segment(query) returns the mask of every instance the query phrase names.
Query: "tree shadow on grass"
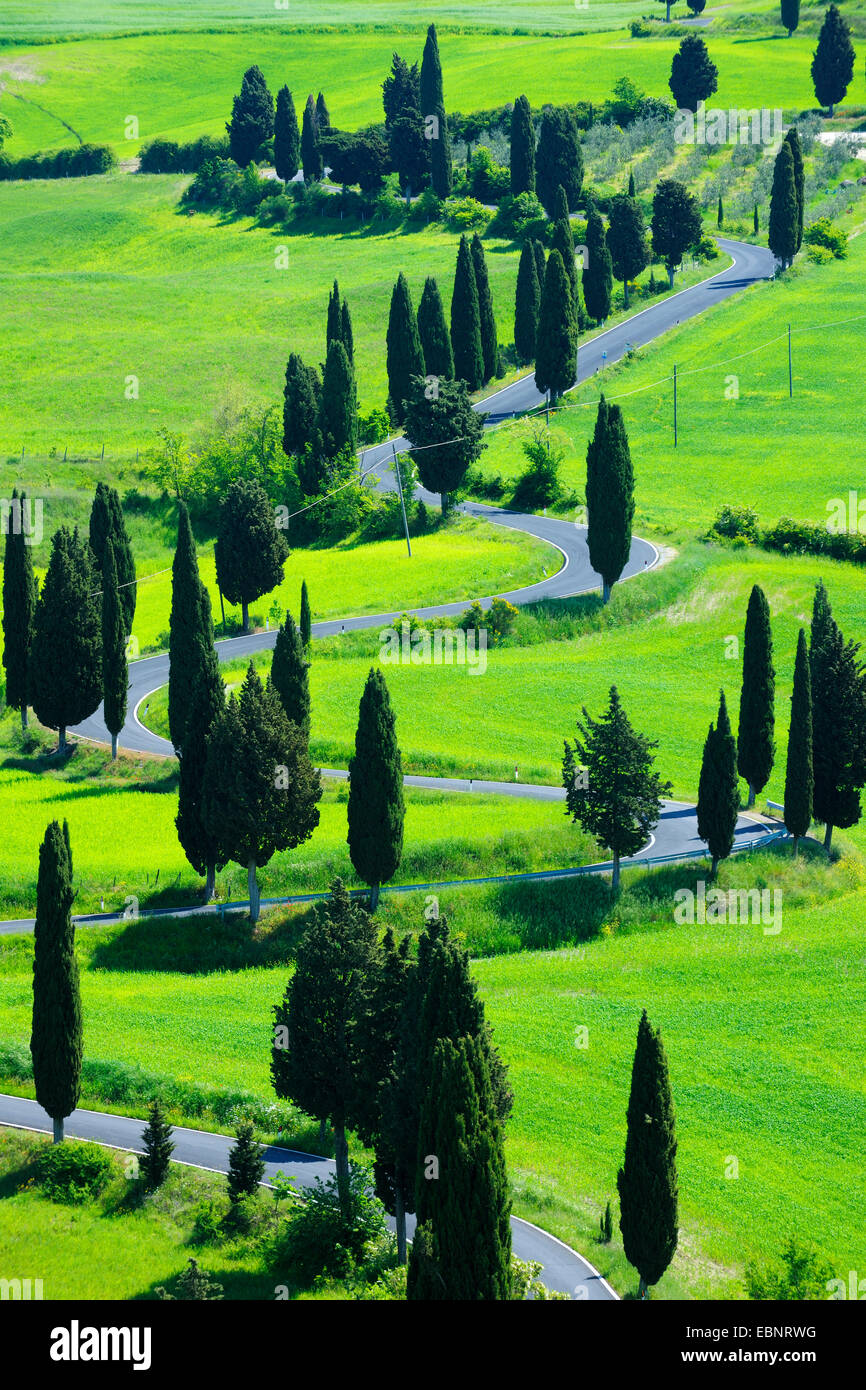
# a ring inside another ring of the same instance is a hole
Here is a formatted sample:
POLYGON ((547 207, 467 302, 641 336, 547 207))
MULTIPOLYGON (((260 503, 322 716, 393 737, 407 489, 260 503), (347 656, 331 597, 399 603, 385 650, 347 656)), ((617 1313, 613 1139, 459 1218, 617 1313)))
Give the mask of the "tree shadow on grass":
POLYGON ((516 927, 522 949, 552 949, 565 944, 587 941, 596 936, 611 913, 613 901, 609 884, 601 876, 588 876, 548 881, 527 880, 504 884, 494 890, 493 897, 497 914, 503 922, 516 927))
POLYGON ((233 971, 288 962, 293 959, 297 944, 310 920, 313 904, 271 915, 254 928, 245 912, 205 915, 187 918, 132 918, 123 931, 96 946, 91 957, 91 968, 129 972, 161 971, 192 974, 205 974, 217 971, 233 971))

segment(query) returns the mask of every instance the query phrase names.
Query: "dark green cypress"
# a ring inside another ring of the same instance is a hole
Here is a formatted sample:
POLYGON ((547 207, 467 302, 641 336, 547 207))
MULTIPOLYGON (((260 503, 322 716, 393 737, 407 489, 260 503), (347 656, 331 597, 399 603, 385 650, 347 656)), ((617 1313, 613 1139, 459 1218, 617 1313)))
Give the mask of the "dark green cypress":
POLYGON ((380 885, 393 877, 401 861, 405 810, 401 755, 396 739, 395 721, 383 672, 371 667, 360 703, 354 755, 349 761, 348 840, 351 861, 356 874, 371 887, 370 908, 375 912, 378 902, 380 885))
POLYGON ((260 68, 254 64, 244 74, 240 93, 234 97, 232 116, 226 127, 229 138, 231 157, 241 168, 249 165, 262 145, 274 135, 274 103, 260 68))
POLYGON ((323 134, 331 129, 331 122, 330 115, 323 92, 320 91, 317 96, 316 103, 316 116, 317 128, 319 135, 323 134))
POLYGON ((799 23, 800 5, 800 0, 781 0, 781 21, 787 32, 789 38, 797 28, 799 23))
POLYGON ((748 807, 753 807, 756 794, 761 792, 767 784, 772 770, 775 752, 774 733, 774 707, 775 673, 773 664, 771 619, 768 602, 762 589, 756 585, 751 590, 746 619, 743 654, 743 671, 739 715, 738 742, 738 772, 749 784, 748 807))
POLYGON ((32 563, 31 547, 27 542, 27 533, 32 525, 31 505, 23 492, 20 497, 14 488, 5 538, 3 580, 3 628, 4 640, 3 663, 6 674, 6 702, 9 707, 20 711, 22 730, 27 728, 27 710, 29 698, 29 674, 37 599, 37 586, 32 563))
POLYGON ((532 245, 528 242, 522 246, 518 270, 515 303, 514 335, 515 351, 520 364, 527 364, 533 361, 536 349, 541 295, 532 245))
POLYGON ((226 859, 221 856, 217 839, 211 833, 205 817, 204 788, 210 735, 225 706, 225 691, 211 632, 209 648, 203 639, 200 654, 202 665, 191 696, 182 753, 179 764, 178 809, 175 821, 179 841, 192 868, 205 878, 204 900, 208 902, 214 897, 216 872, 224 866, 226 859))
POLYGON ((722 690, 716 726, 711 723, 704 747, 699 783, 697 810, 698 837, 706 842, 711 856, 711 878, 715 879, 719 860, 729 857, 733 846, 739 810, 739 795, 737 777, 737 748, 732 733, 724 694, 722 690))
POLYGON ((354 339, 351 316, 348 302, 344 297, 341 308, 341 340, 350 365, 354 372, 354 339))
POLYGON ((784 824, 794 840, 794 855, 798 854, 799 840, 808 833, 812 818, 814 781, 813 763, 812 698, 809 660, 804 629, 800 628, 795 663, 787 753, 784 804, 784 824))
POLYGON ((799 211, 794 172, 792 146, 784 140, 775 159, 768 230, 768 246, 783 267, 790 266, 797 249, 799 211))
POLYGON ((627 195, 630 199, 635 199, 636 195, 634 175, 633 171, 630 171, 629 176, 627 195))
POLYGON ((98 481, 96 487, 89 518, 89 541, 94 557, 97 569, 101 571, 106 542, 112 530, 110 503, 109 499, 111 488, 102 481, 98 481))
POLYGON ((357 414, 355 376, 342 340, 338 337, 329 342, 319 405, 318 428, 322 456, 331 461, 345 450, 354 451, 357 445, 357 414))
POLYGON ((599 211, 592 205, 588 216, 587 237, 588 265, 583 271, 582 280, 585 306, 589 316, 599 322, 603 322, 610 314, 613 276, 610 252, 607 247, 604 224, 599 211))
POLYGON ((454 285, 451 304, 451 320, 450 329, 456 379, 465 381, 470 392, 478 390, 484 381, 484 355, 481 334, 481 324, 478 291, 473 259, 466 237, 461 236, 458 248, 454 285))
POLYGON ((285 623, 280 627, 275 643, 271 669, 271 680, 288 718, 302 730, 308 743, 310 728, 309 662, 306 658, 304 643, 291 615, 287 613, 285 623))
POLYGON ((181 500, 178 505, 178 535, 172 570, 172 601, 169 629, 169 661, 168 710, 170 738, 176 750, 182 752, 193 694, 204 674, 213 648, 213 628, 210 597, 199 576, 196 550, 186 504, 181 500))
POLYGON ((230 1201, 233 1205, 256 1192, 265 1172, 264 1147, 255 1140, 252 1122, 242 1121, 236 1128, 236 1140, 230 1151, 227 1178, 227 1183, 230 1201))
POLYGON ((286 85, 279 90, 277 97, 274 130, 274 163, 277 176, 285 182, 293 181, 300 166, 300 136, 293 96, 286 85))
POLYGON ((520 95, 515 102, 512 113, 510 137, 510 181, 511 193, 515 197, 525 192, 535 192, 536 181, 535 162, 535 140, 530 103, 525 95, 520 95))
POLYGON ((422 349, 426 376, 449 380, 454 378, 454 362, 451 342, 437 281, 432 277, 427 277, 418 310, 417 320, 419 336, 422 349))
POLYGON ((422 116, 428 116, 444 104, 444 95, 441 62, 435 25, 431 23, 428 28, 421 62, 419 92, 421 112, 422 116))
POLYGON ((753 214, 753 234, 758 236, 759 230, 759 224, 758 205, 755 203, 753 214))
MULTIPOLYGON (((282 582, 284 565, 289 553, 285 538, 276 524, 275 514, 262 485, 253 478, 238 477, 231 482, 221 504, 215 552, 217 581, 224 596, 232 603, 241 605, 243 632, 249 631, 249 603, 270 592, 282 582)), ((345 373, 346 362, 345 352, 341 344, 332 344, 329 355, 340 354, 345 373)))
POLYGON ((678 1187, 676 1167, 677 1140, 667 1058, 659 1030, 653 1029, 644 1010, 639 1024, 627 1114, 627 1132, 624 1161, 617 1180, 620 1202, 620 1223, 625 1255, 640 1277, 639 1295, 643 1298, 647 1296, 648 1287, 657 1283, 673 1258, 678 1242, 678 1187))
POLYGON ((821 582, 816 589, 812 618, 810 651, 813 722, 814 818, 825 825, 824 848, 829 851, 833 827, 848 828, 858 823, 861 816, 861 791, 866 781, 866 674, 858 656, 859 645, 844 639, 832 616, 826 590, 821 582))
MULTIPOLYGON (((565 191, 561 186, 557 191, 554 213, 554 224, 551 248, 559 252, 570 281, 573 304, 577 305, 580 292, 575 252, 575 244, 565 191)), ((578 317, 578 328, 581 327, 578 317)))
POLYGON ((308 95, 303 113, 301 143, 301 154, 304 182, 307 183, 320 181, 323 175, 323 162, 321 153, 315 103, 312 95, 308 95))
POLYGON ((71 908, 74 897, 72 882, 72 862, 68 825, 53 821, 48 825, 40 849, 34 941, 32 1031, 30 1043, 36 1099, 54 1122, 54 1143, 63 1140, 64 1119, 78 1106, 83 1049, 82 1012, 71 908))
POLYGON ((569 279, 559 252, 553 249, 548 258, 541 298, 535 358, 535 384, 541 393, 549 392, 554 401, 575 383, 577 371, 577 329, 569 279))
POLYGON ((172 1126, 166 1119, 159 1100, 155 1099, 150 1105, 148 1122, 142 1133, 142 1143, 144 1150, 139 1163, 140 1172, 145 1188, 149 1191, 154 1191, 162 1186, 169 1174, 171 1158, 176 1146, 172 1140, 172 1126))
POLYGON ((509 1300, 511 1292, 511 1254, 510 1205, 502 1140, 483 1052, 473 1038, 465 1037, 454 1042, 447 1038, 437 1040, 421 1115, 416 1206, 419 1219, 409 1261, 407 1293, 408 1300, 441 1301, 509 1300))
POLYGON ((588 517, 587 541, 592 568, 602 577, 604 603, 609 600, 611 589, 621 575, 630 555, 634 509, 634 480, 629 446, 621 409, 618 405, 608 403, 602 394, 599 403, 593 437, 587 449, 586 501, 588 517))
POLYGON ((537 239, 533 239, 531 243, 534 255, 539 285, 539 292, 541 293, 544 283, 546 268, 546 252, 544 246, 541 241, 537 239))
POLYGON ((128 673, 123 615, 118 587, 113 541, 109 536, 104 549, 101 582, 102 678, 103 684, 103 710, 106 727, 111 735, 111 754, 113 761, 117 755, 117 738, 125 723, 127 710, 128 673))
POLYGON ((793 162, 794 180, 798 210, 798 224, 796 250, 800 249, 802 242, 804 223, 805 199, 805 172, 802 148, 797 127, 792 125, 787 132, 785 138, 791 149, 793 162))
POLYGON ((428 125, 431 132, 430 149, 430 163, 431 185, 437 197, 444 200, 451 196, 453 189, 453 163, 447 119, 444 108, 440 105, 434 110, 435 124, 428 125))
POLYGON ((335 278, 329 297, 326 330, 326 352, 333 341, 342 341, 342 329, 341 300, 338 282, 335 278))
POLYGON ((546 108, 542 115, 536 152, 536 192, 549 217, 553 217, 557 190, 560 185, 565 189, 570 211, 576 211, 583 182, 583 158, 576 123, 571 113, 563 108, 546 108))
POLYGON ((480 237, 475 232, 471 244, 471 252, 478 295, 479 316, 483 363, 483 385, 496 376, 498 355, 497 329, 484 250, 480 237))
POLYGON ((40 723, 58 731, 60 754, 67 752, 66 729, 95 713, 102 698, 101 648, 102 644, 99 582, 89 544, 80 540, 78 532, 62 527, 53 535, 51 555, 36 607, 30 669, 31 703, 40 723))
POLYGON ((306 367, 298 353, 292 353, 288 360, 285 377, 283 421, 283 450, 288 455, 301 455, 314 437, 319 406, 320 384, 315 369, 306 367))
POLYGON ((300 604, 299 630, 304 649, 309 654, 311 646, 311 612, 306 581, 302 580, 300 604))
POLYGON ((392 292, 386 341, 387 347, 387 371, 389 387, 389 407, 393 422, 402 421, 412 376, 424 375, 424 358, 409 287, 405 276, 401 271, 392 292))
POLYGON ((825 14, 811 68, 811 73, 817 100, 822 107, 826 105, 830 118, 834 115, 835 105, 844 99, 854 71, 855 54, 848 25, 835 4, 831 4, 825 14))
POLYGON ((648 258, 644 220, 642 210, 633 196, 615 195, 609 204, 609 225, 607 233, 607 245, 610 252, 612 270, 615 277, 623 282, 624 308, 629 306, 628 285, 646 266, 648 258))
POLYGON ((720 193, 718 200, 717 215, 717 226, 720 230, 724 224, 724 217, 723 200, 720 193))
POLYGON ((109 501, 111 517, 111 535, 114 551, 125 636, 129 636, 132 630, 137 598, 136 570, 131 541, 126 528, 119 495, 116 489, 111 489, 109 501))

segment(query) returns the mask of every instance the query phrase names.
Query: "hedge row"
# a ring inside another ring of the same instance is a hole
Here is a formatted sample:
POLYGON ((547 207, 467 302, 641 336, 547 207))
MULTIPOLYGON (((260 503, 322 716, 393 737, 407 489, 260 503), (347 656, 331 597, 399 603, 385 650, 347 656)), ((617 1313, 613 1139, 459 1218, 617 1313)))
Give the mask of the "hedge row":
POLYGON ((110 146, 86 143, 76 148, 70 148, 49 152, 40 152, 15 160, 0 152, 0 180, 17 180, 50 179, 104 174, 116 166, 117 158, 110 146))

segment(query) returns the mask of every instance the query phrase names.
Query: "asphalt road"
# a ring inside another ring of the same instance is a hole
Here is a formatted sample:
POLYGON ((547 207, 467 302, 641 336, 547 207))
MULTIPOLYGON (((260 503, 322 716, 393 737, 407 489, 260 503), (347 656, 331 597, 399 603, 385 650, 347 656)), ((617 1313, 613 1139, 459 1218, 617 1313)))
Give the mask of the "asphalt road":
MULTIPOLYGON (((574 1299, 598 1301, 616 1299, 617 1295, 587 1260, 552 1236, 519 1218, 512 1217, 512 1246, 519 1259, 537 1261, 544 1267, 540 1277, 549 1289, 567 1293, 574 1299)), ((145 1124, 142 1120, 78 1108, 65 1122, 66 1136, 95 1141, 121 1150, 142 1152, 141 1135, 145 1124)), ((223 1173, 227 1172, 229 1151, 234 1141, 232 1137, 179 1127, 172 1132, 175 1146, 173 1160, 187 1165, 223 1173)), ((330 1159, 269 1145, 265 1151, 265 1186, 279 1174, 294 1179, 299 1187, 307 1187, 334 1174, 334 1163, 330 1159)), ((52 1133, 52 1123, 43 1109, 33 1100, 0 1094, 0 1125, 52 1133)), ((407 1218, 407 1234, 411 1240, 414 1230, 414 1216, 407 1218)))

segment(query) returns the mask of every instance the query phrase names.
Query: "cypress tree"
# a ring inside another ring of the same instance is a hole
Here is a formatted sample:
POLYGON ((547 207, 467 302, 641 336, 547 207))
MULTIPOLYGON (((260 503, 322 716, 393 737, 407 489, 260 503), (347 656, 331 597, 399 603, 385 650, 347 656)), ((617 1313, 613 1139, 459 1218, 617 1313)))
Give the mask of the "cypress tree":
POLYGON ((850 35, 850 28, 835 4, 831 4, 826 12, 811 66, 811 71, 816 97, 820 105, 828 107, 828 116, 833 117, 836 103, 843 100, 853 76, 855 53, 850 35))
POLYGON ((308 744, 310 728, 309 662, 305 656, 305 647, 300 633, 291 615, 287 613, 285 622, 279 629, 275 643, 270 676, 288 718, 302 730, 308 744))
POLYGON ((427 277, 418 310, 417 322, 426 375, 441 379, 449 380, 454 378, 454 361, 450 337, 444 314, 444 310, 437 282, 434 277, 427 277))
POLYGON ((169 628, 169 661, 168 710, 170 738, 176 750, 183 750, 193 693, 203 678, 213 649, 213 628, 210 597, 199 577, 196 550, 186 504, 181 500, 178 505, 178 536, 172 570, 172 603, 169 628))
POLYGON ((481 322, 478 289, 473 258, 466 237, 461 235, 457 256, 455 278, 451 304, 451 338, 456 378, 465 382, 470 392, 478 390, 484 382, 484 353, 481 334, 481 322))
POLYGON ((550 217, 554 215, 556 194, 560 184, 565 190, 570 211, 577 210, 583 179, 583 158, 576 123, 571 113, 562 108, 546 108, 542 115, 536 152, 536 189, 539 199, 550 217))
POLYGON ((111 737, 112 761, 117 757, 117 738, 125 723, 127 710, 128 673, 123 615, 118 587, 113 541, 109 538, 105 548, 102 567, 101 591, 102 671, 104 720, 111 737))
POLYGON ((410 67, 395 51, 392 57, 391 70, 382 85, 384 111, 386 128, 390 129, 397 120, 412 112, 419 115, 421 105, 419 68, 417 62, 410 67))
POLYGON ((541 393, 549 392, 554 401, 575 383, 577 371, 577 329, 569 279, 559 252, 553 249, 548 258, 541 298, 535 358, 535 385, 541 393))
POLYGON ((66 728, 84 720, 96 711, 102 697, 101 648, 102 644, 99 584, 89 545, 81 540, 77 531, 62 527, 53 535, 50 561, 36 605, 30 669, 31 703, 41 724, 58 731, 60 755, 67 752, 66 728))
POLYGON ((697 807, 698 836, 707 843, 711 858, 711 878, 715 879, 719 860, 729 857, 733 845, 739 810, 739 797, 737 777, 737 748, 732 733, 724 694, 722 690, 716 727, 711 722, 704 747, 700 777, 697 807))
POLYGON ((292 353, 288 360, 285 377, 283 423, 283 450, 288 455, 301 455, 314 436, 318 411, 318 375, 314 369, 307 368, 298 354, 292 353))
POLYGON ((775 756, 774 729, 774 707, 775 673, 773 665, 771 620, 768 602, 762 589, 756 585, 751 590, 746 619, 743 655, 743 671, 739 715, 738 746, 738 772, 749 785, 748 808, 753 807, 756 794, 761 792, 769 780, 775 756))
POLYGON ((794 172, 792 146, 784 140, 775 159, 768 229, 768 247, 784 267, 790 266, 796 252, 799 221, 799 211, 794 172))
POLYGON ((587 449, 586 501, 588 517, 587 543, 592 567, 602 578, 604 603, 609 601, 611 589, 620 577, 629 559, 635 506, 633 493, 634 481, 629 445, 621 410, 618 405, 608 403, 602 394, 599 403, 593 437, 587 449))
POLYGON ((408 283, 401 271, 392 292, 386 341, 387 347, 387 371, 389 387, 389 408, 394 423, 402 421, 412 376, 424 375, 424 356, 408 283))
POLYGON ((644 1010, 639 1024, 627 1114, 627 1132, 624 1161, 617 1180, 620 1202, 620 1225, 626 1258, 638 1272, 640 1279, 639 1293, 642 1298, 647 1296, 648 1287, 657 1283, 673 1258, 678 1242, 678 1187, 676 1167, 677 1140, 667 1058, 659 1030, 653 1029, 644 1010))
POLYGON ((331 129, 331 123, 329 111, 322 91, 317 94, 316 105, 316 120, 318 135, 322 135, 331 129))
MULTIPOLYGON (((580 292, 575 253, 575 246, 565 191, 561 186, 557 191, 554 213, 554 226, 551 247, 559 252, 568 275, 572 293, 573 304, 577 304, 580 292)), ((582 327, 578 319, 578 328, 582 327)))
POLYGON ((40 849, 34 941, 32 1030, 30 1044, 37 1101, 53 1120, 54 1143, 64 1140, 64 1120, 78 1106, 83 1049, 81 1002, 71 909, 74 896, 72 884, 72 862, 68 825, 53 821, 48 825, 40 849))
MULTIPOLYGON (((215 551, 217 581, 224 596, 232 603, 241 604, 243 632, 249 631, 249 603, 270 592, 282 582, 284 565, 289 552, 285 539, 275 523, 275 516, 263 487, 255 479, 238 477, 231 482, 221 505, 215 551)), ((333 344, 328 354, 339 353, 345 368, 345 351, 340 344, 333 344)))
POLYGON ((441 62, 435 25, 431 23, 428 28, 421 62, 419 86, 420 107, 422 116, 428 116, 444 105, 444 97, 441 62))
POLYGON ((101 572, 106 544, 112 530, 110 495, 111 490, 107 484, 98 480, 89 517, 89 540, 97 570, 101 572))
POLYGON ((787 36, 791 37, 793 33, 797 28, 799 23, 800 0, 781 0, 781 21, 787 32, 787 36))
POLYGON ((435 110, 436 123, 430 145, 430 159, 431 185, 437 197, 444 200, 451 196, 453 189, 453 166, 449 132, 444 106, 438 105, 435 110))
POLYGON ((723 201, 720 193, 718 201, 717 216, 717 226, 720 230, 724 224, 724 218, 723 201))
POLYGON ((607 244, 610 254, 612 271, 615 277, 623 282, 624 308, 629 306, 628 289, 629 281, 634 279, 646 266, 648 258, 644 220, 640 206, 631 194, 629 196, 617 195, 610 202, 607 244))
POLYGON ((323 175, 323 164, 319 141, 319 135, 315 104, 312 95, 308 95, 303 113, 301 141, 301 157, 304 181, 306 183, 320 181, 323 175))
POLYGON ((705 42, 698 35, 689 35, 683 39, 677 52, 673 57, 669 85, 677 108, 696 112, 700 101, 706 101, 717 89, 718 70, 710 58, 705 42))
POLYGON ((511 1253, 510 1208, 503 1148, 484 1056, 473 1038, 461 1038, 455 1042, 445 1037, 437 1041, 421 1117, 419 1136, 419 1168, 416 1203, 419 1221, 409 1261, 407 1292, 408 1300, 508 1300, 511 1292, 511 1253))
POLYGON ((139 1164, 140 1172, 147 1191, 153 1191, 162 1186, 169 1174, 171 1155, 176 1147, 172 1139, 172 1126, 166 1119, 159 1100, 155 1099, 150 1105, 148 1122, 142 1133, 142 1142, 144 1151, 139 1164))
POLYGON ((514 335, 515 351, 520 364, 527 364, 533 361, 536 347, 541 294, 532 245, 527 241, 522 247, 518 270, 515 303, 514 335))
POLYGON ((110 489, 109 502, 111 522, 111 536, 114 552, 124 629, 125 636, 129 636, 132 630, 137 598, 136 570, 131 541, 126 528, 119 495, 116 489, 110 489))
POLYGON ((356 874, 371 887, 370 910, 375 912, 378 903, 380 884, 389 882, 399 866, 402 855, 404 818, 405 812, 401 755, 396 740, 395 721, 383 672, 371 667, 360 703, 354 755, 349 761, 348 840, 351 861, 356 874))
POLYGON ((634 175, 633 171, 630 171, 629 176, 627 195, 629 199, 636 199, 636 193, 634 175))
POLYGON ((300 136, 296 112, 292 94, 287 86, 282 86, 277 96, 274 129, 274 163, 277 176, 286 183, 294 179, 300 166, 300 136))
POLYGON ((545 249, 541 241, 533 238, 532 247, 536 265, 536 271, 538 278, 540 294, 543 288, 546 270, 546 261, 547 261, 545 249))
POLYGON ((230 1150, 227 1181, 230 1202, 235 1205, 247 1196, 254 1194, 265 1173, 264 1147, 255 1140, 252 1122, 244 1121, 237 1126, 235 1143, 230 1150))
POLYGON ((444 105, 444 97, 441 64, 435 25, 431 24, 428 28, 422 59, 419 81, 419 98, 420 114, 426 123, 432 115, 436 122, 430 143, 430 165, 431 185, 438 198, 444 199, 450 196, 453 186, 453 173, 449 134, 444 105))
POLYGON ((791 148, 793 162, 794 178, 798 210, 798 224, 796 250, 801 248, 804 224, 805 198, 805 172, 802 148, 797 128, 793 125, 787 132, 785 138, 791 148))
POLYGON ((300 606, 299 631, 305 652, 309 654, 311 646, 311 612, 306 581, 302 579, 300 606))
POLYGON ((525 95, 520 95, 515 102, 512 113, 510 137, 510 184, 512 196, 517 196, 525 192, 535 192, 536 181, 535 162, 535 138, 532 120, 530 103, 525 95))
POLYGON ((799 630, 795 666, 787 754, 784 802, 784 823, 794 841, 794 856, 798 853, 800 838, 807 834, 812 820, 814 779, 813 771, 812 697, 809 659, 804 629, 799 630))
POLYGON ((274 135, 274 102, 260 68, 255 64, 244 73, 240 93, 234 97, 232 116, 226 127, 229 138, 231 158, 241 167, 247 167, 254 158, 260 147, 274 135))
POLYGON ((480 237, 475 232, 471 244, 471 252, 478 295, 480 329, 484 371, 483 384, 487 383, 497 373, 498 347, 496 323, 484 250, 480 237))
POLYGON ((326 351, 333 341, 342 341, 342 325, 341 300, 338 282, 335 278, 329 297, 327 316, 326 337, 326 351))
POLYGON ((354 339, 351 316, 348 302, 344 297, 341 308, 341 340, 350 365, 354 372, 354 339))
POLYGON ((338 337, 329 342, 319 405, 318 428, 320 439, 320 452, 325 459, 333 460, 345 450, 355 451, 357 443, 357 418, 356 391, 354 373, 342 340, 338 337))
POLYGON ((593 204, 588 217, 587 236, 588 263, 582 275, 584 297, 587 313, 598 322, 603 322, 610 313, 613 275, 610 252, 608 251, 603 220, 593 204))
POLYGON ((179 766, 178 809, 175 821, 179 841, 192 868, 205 878, 204 900, 208 903, 214 896, 216 871, 225 865, 226 859, 221 855, 218 841, 211 833, 205 816, 204 787, 210 734, 225 708, 225 692, 211 630, 209 645, 203 640, 200 653, 202 665, 191 694, 188 710, 188 716, 179 766))
POLYGON ((823 582, 816 587, 811 628, 810 653, 813 722, 814 818, 826 825, 824 846, 829 852, 833 827, 847 828, 859 822, 861 814, 860 792, 866 780, 866 675, 858 658, 859 646, 851 641, 846 642, 833 618, 823 582))
POLYGON ((29 527, 30 505, 24 492, 20 497, 14 488, 5 539, 3 577, 3 628, 4 640, 3 663, 6 674, 6 702, 9 707, 20 711, 22 731, 28 725, 29 674, 37 599, 37 586, 32 563, 31 547, 27 542, 26 531, 29 527))
POLYGON ((755 203, 753 214, 753 231, 754 235, 758 235, 759 231, 759 224, 758 207, 755 203))

